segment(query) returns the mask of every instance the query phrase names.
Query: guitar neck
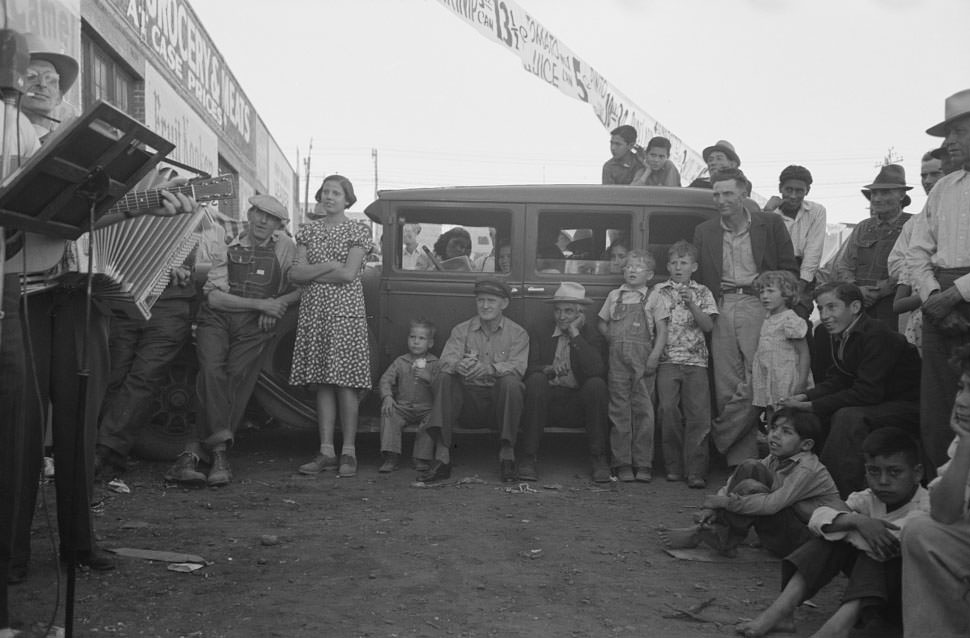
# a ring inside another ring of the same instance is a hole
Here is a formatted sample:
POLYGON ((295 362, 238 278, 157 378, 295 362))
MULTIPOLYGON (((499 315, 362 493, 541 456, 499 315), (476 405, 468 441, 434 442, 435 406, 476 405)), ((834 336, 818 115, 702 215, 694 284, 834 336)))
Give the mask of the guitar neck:
MULTIPOLYGON (((128 193, 107 211, 109 214, 142 211, 140 210, 159 208, 164 200, 160 190, 147 190, 149 191, 132 192, 128 193)), ((178 186, 174 186, 164 189, 174 194, 183 194, 191 198, 194 193, 194 188, 192 184, 185 184, 178 186)))

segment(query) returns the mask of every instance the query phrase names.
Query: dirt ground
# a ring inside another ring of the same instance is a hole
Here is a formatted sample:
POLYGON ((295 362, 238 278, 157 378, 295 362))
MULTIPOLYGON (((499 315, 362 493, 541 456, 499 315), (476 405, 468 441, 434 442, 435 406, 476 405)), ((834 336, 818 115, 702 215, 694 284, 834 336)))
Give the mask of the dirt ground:
MULTIPOLYGON (((80 573, 77 586, 75 636, 303 637, 406 637, 729 636, 739 618, 751 618, 775 596, 779 582, 779 563, 758 549, 744 548, 739 558, 707 562, 677 560, 664 552, 655 528, 688 525, 703 493, 672 483, 594 485, 589 480, 583 436, 553 435, 543 441, 539 481, 522 488, 498 483, 495 441, 486 435, 459 435, 453 482, 437 487, 416 487, 413 469, 380 476, 377 436, 365 434, 358 443, 359 475, 350 479, 299 476, 294 469, 313 455, 317 436, 310 431, 281 428, 245 432, 231 453, 235 480, 227 489, 186 490, 162 485, 166 464, 138 461, 124 476, 130 495, 98 490, 104 500, 94 523, 102 546, 198 553, 212 563, 192 573, 169 571, 166 563, 119 556, 115 573, 80 573), (680 613, 709 601, 696 615, 680 613)), ((10 588, 12 616, 23 629, 48 621, 59 601, 55 624, 63 627, 63 592, 58 602, 58 582, 47 520, 40 511, 33 532, 34 557, 28 582, 10 588)), ((841 583, 834 583, 808 607, 798 609, 798 636, 809 636, 835 608, 841 583)), ((714 472, 712 486, 726 478, 723 469, 714 472)), ((43 489, 52 506, 53 486, 43 489)))

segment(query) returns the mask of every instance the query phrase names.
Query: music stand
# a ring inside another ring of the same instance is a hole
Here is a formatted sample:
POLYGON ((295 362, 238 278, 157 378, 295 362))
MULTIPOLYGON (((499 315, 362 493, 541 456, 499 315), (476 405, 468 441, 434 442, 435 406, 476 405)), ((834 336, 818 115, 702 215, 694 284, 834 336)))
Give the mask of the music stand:
POLYGON ((103 101, 97 101, 78 118, 56 130, 38 151, 0 184, 0 225, 72 240, 90 230, 91 194, 97 192, 97 198, 93 203, 96 220, 128 192, 173 149, 174 145, 118 109, 103 101))

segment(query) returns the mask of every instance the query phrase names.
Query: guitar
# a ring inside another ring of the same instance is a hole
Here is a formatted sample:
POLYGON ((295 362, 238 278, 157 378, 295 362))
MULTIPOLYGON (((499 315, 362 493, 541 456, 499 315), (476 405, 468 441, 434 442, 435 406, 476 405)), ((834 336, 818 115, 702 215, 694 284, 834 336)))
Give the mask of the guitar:
MULTIPOLYGON (((17 231, 7 238, 7 260, 4 265, 4 273, 34 274, 28 278, 31 282, 48 281, 62 272, 61 264, 67 241, 54 237, 27 232, 17 231)), ((161 194, 162 189, 174 194, 180 193, 201 203, 229 198, 234 194, 233 175, 221 175, 210 178, 196 178, 182 185, 161 189, 156 189, 129 193, 103 214, 132 213, 161 207, 164 198, 161 194)))

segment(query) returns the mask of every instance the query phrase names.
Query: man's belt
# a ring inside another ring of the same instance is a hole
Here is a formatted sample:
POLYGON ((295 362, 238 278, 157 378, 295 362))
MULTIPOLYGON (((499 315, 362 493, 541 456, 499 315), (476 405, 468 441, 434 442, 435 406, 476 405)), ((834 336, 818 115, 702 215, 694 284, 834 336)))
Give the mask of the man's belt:
POLYGON ((734 286, 728 287, 722 286, 721 291, 722 294, 742 294, 752 296, 758 296, 758 291, 752 286, 734 286))

